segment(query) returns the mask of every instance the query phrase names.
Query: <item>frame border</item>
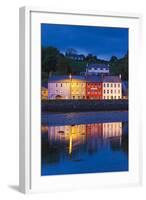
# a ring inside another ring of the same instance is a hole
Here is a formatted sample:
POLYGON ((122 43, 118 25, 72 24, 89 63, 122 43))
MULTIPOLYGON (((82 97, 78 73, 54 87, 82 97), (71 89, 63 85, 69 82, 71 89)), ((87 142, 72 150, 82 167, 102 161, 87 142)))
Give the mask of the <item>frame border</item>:
MULTIPOLYGON (((106 12, 86 10, 80 10, 76 11, 72 10, 53 10, 44 8, 32 7, 21 7, 19 10, 19 190, 24 193, 32 193, 33 191, 31 188, 31 131, 31 76, 31 47, 30 43, 31 39, 31 35, 30 33, 31 27, 31 12, 49 13, 58 14, 66 14, 86 16, 92 16, 111 17, 118 18, 116 17, 124 18, 128 18, 139 19, 140 34, 142 31, 142 15, 138 13, 130 13, 110 12, 106 12)), ((139 163, 142 163, 142 150, 141 152, 142 144, 142 136, 140 133, 139 139, 140 143, 139 144, 140 151, 139 156, 139 163)), ((142 166, 140 167, 141 171, 139 173, 140 177, 139 178, 141 184, 142 182, 142 166)), ((142 43, 142 39, 140 39, 140 48, 142 43)))

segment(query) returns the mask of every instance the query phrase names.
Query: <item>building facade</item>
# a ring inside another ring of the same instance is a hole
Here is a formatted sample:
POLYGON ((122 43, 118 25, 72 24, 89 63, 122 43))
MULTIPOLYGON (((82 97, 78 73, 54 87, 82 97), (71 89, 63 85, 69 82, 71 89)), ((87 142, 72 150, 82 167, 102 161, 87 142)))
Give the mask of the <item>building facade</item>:
POLYGON ((73 76, 70 81, 71 81, 71 99, 86 99, 86 82, 84 77, 82 76, 73 76))
POLYGON ((74 76, 70 77, 64 76, 58 76, 50 78, 49 77, 48 86, 48 99, 85 99, 86 97, 86 82, 84 77, 80 76, 74 76))
POLYGON ((48 99, 98 99, 96 100, 105 99, 122 99, 122 82, 120 77, 118 76, 105 76, 103 77, 94 75, 94 76, 89 75, 91 76, 74 76, 70 77, 64 76, 58 76, 50 78, 49 77, 48 86, 48 99))
POLYGON ((121 78, 118 76, 106 76, 103 78, 102 87, 102 99, 122 99, 122 85, 121 78))
POLYGON ((102 81, 100 77, 94 76, 90 76, 86 77, 86 98, 89 99, 102 99, 102 81))
POLYGON ((109 65, 103 64, 90 64, 86 66, 86 75, 99 75, 104 74, 102 75, 109 74, 110 70, 109 69, 109 65))
POLYGON ((48 99, 48 88, 44 87, 42 87, 41 90, 41 99, 43 100, 44 99, 48 99))
POLYGON ((63 76, 58 76, 50 78, 49 77, 48 86, 48 99, 70 99, 70 81, 69 77, 63 76))

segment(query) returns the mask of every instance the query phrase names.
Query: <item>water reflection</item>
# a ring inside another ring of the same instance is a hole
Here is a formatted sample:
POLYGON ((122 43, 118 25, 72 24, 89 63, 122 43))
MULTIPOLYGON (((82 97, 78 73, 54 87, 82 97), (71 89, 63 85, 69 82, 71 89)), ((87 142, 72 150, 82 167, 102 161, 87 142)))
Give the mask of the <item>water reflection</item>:
POLYGON ((104 123, 82 124, 78 125, 72 124, 73 125, 55 126, 48 126, 46 125, 41 127, 42 135, 42 175, 61 174, 78 173, 95 172, 118 171, 123 171, 128 170, 128 122, 111 122, 109 123, 104 123))

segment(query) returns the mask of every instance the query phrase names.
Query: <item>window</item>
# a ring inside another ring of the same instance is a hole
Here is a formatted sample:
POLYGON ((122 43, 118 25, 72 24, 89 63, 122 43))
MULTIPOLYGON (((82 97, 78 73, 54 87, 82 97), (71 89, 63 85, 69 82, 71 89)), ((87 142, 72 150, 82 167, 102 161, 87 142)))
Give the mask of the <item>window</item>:
POLYGON ((106 84, 104 82, 104 87, 106 87, 106 84))
POLYGON ((120 87, 120 84, 118 84, 118 87, 120 87))
POLYGON ((56 82, 56 86, 57 88, 57 84, 56 82))
POLYGON ((80 99, 80 96, 78 96, 78 99, 80 99))
POLYGON ((113 99, 113 96, 111 96, 111 99, 113 99))
POLYGON ((109 96, 107 96, 107 99, 109 99, 109 96))
POLYGON ((73 99, 75 99, 75 96, 73 96, 73 99))
POLYGON ((120 90, 118 90, 118 93, 120 93, 120 90))
POLYGON ((107 84, 107 87, 109 87, 109 84, 107 84))
POLYGON ((115 98, 116 100, 116 95, 115 98))
POLYGON ((109 94, 109 90, 107 90, 107 94, 109 94))
POLYGON ((118 96, 118 99, 120 99, 120 96, 118 96))
POLYGON ((62 84, 61 82, 61 86, 62 88, 62 84))
POLYGON ((114 87, 116 87, 116 83, 115 82, 114 87))
POLYGON ((114 90, 114 93, 116 93, 116 90, 114 90))
POLYGON ((113 90, 111 90, 111 93, 113 93, 113 90))

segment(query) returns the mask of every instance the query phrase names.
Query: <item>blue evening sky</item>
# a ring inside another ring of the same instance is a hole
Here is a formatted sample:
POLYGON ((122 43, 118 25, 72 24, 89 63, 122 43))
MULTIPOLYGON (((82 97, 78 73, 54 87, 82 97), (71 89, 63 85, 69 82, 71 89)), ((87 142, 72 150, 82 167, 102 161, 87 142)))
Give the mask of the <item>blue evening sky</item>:
POLYGON ((68 48, 73 48, 77 50, 78 54, 84 54, 86 55, 90 53, 97 56, 99 58, 109 60, 112 55, 116 56, 119 58, 123 57, 127 52, 128 48, 128 29, 126 28, 119 28, 87 26, 68 25, 46 24, 42 24, 41 27, 41 42, 43 47, 52 46, 57 48, 62 52, 64 53, 68 48))

